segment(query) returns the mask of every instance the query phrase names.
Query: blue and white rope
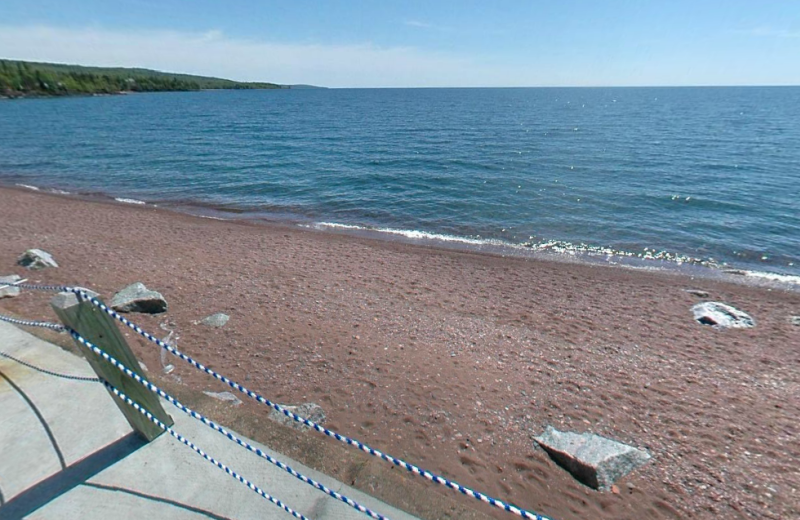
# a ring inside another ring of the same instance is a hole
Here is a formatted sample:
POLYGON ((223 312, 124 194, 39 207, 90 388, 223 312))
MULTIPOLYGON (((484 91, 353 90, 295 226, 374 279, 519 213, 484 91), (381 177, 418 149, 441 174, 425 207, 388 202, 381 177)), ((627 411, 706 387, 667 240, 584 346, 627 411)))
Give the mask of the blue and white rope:
POLYGON ((38 327, 50 329, 59 332, 64 332, 66 329, 60 324, 48 322, 40 321, 28 320, 24 320, 18 319, 3 315, 0 315, 0 321, 11 323, 17 325, 32 327, 38 327))
POLYGON ((32 284, 18 284, 18 286, 31 289, 63 291, 73 292, 82 300, 90 301, 94 305, 133 330, 145 338, 202 371, 257 401, 270 407, 300 423, 310 427, 317 431, 346 444, 353 446, 366 453, 405 469, 432 482, 442 485, 495 507, 529 520, 550 520, 549 518, 526 510, 479 492, 402 460, 379 451, 359 441, 330 430, 308 419, 304 418, 273 402, 203 365, 147 332, 80 288, 61 286, 40 286, 32 284))
POLYGON ((330 496, 347 504, 357 510, 377 520, 390 520, 386 517, 375 512, 353 500, 298 472, 287 465, 248 443, 211 420, 181 403, 158 387, 131 370, 115 358, 87 340, 70 328, 69 334, 78 342, 97 355, 109 362, 123 373, 154 393, 165 399, 182 411, 213 429, 239 445, 263 458, 302 481, 324 492, 330 496))
POLYGON ((152 422, 201 456, 206 460, 215 465, 259 495, 286 511, 299 520, 310 520, 300 513, 294 510, 280 500, 268 494, 259 487, 240 475, 236 472, 207 454, 201 449, 158 419, 148 411, 115 387, 109 383, 104 381, 106 388, 122 400, 145 416, 152 422))
POLYGON ((17 363, 44 374, 69 380, 88 382, 100 382, 100 378, 95 377, 77 376, 59 373, 42 368, 29 363, 4 352, 0 351, 0 355, 17 363))

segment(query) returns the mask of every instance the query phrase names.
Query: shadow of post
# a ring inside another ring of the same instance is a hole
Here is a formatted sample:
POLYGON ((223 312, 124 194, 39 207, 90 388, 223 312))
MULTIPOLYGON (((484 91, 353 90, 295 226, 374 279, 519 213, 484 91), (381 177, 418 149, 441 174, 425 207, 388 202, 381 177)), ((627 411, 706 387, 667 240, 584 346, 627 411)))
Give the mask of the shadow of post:
POLYGON ((67 467, 61 471, 47 478, 9 500, 0 509, 0 519, 5 520, 20 520, 55 499, 72 489, 84 483, 97 474, 136 451, 147 443, 136 434, 131 432, 108 446, 67 467))

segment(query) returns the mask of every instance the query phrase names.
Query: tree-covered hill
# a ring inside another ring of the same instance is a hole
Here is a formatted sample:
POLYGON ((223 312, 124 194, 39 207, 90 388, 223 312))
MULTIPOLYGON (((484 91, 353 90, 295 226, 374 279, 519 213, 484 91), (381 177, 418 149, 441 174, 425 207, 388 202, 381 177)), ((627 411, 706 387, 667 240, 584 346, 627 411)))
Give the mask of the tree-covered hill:
POLYGON ((270 83, 236 82, 231 80, 183 74, 175 74, 139 68, 107 68, 7 60, 0 59, 0 97, 55 96, 97 94, 111 94, 123 92, 184 91, 207 89, 276 89, 288 87, 270 83))

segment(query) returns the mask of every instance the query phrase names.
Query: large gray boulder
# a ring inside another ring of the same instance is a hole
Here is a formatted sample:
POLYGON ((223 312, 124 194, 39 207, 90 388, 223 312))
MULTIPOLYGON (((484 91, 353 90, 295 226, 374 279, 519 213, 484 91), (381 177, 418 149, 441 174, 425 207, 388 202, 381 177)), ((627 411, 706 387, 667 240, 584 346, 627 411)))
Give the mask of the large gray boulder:
POLYGON ((32 270, 37 270, 51 267, 55 268, 59 267, 57 263, 54 259, 51 254, 39 249, 29 249, 18 258, 17 264, 32 270))
MULTIPOLYGON (((318 424, 324 423, 326 416, 321 407, 314 403, 310 402, 299 405, 280 405, 289 411, 318 424)), ((306 425, 296 421, 283 413, 272 408, 268 416, 269 418, 275 421, 298 430, 306 430, 310 428, 306 425)))
POLYGON ((20 288, 8 285, 7 284, 18 282, 22 278, 17 275, 1 276, 0 279, 0 298, 10 297, 14 297, 20 295, 20 288))
POLYGON ((608 491, 615 481, 644 464, 650 459, 650 455, 643 451, 607 438, 588 433, 579 434, 571 432, 562 432, 548 426, 543 434, 535 439, 554 461, 568 471, 578 480, 588 486, 603 491, 608 491))
POLYGON ((166 312, 168 307, 167 302, 163 296, 158 292, 147 289, 145 285, 139 281, 126 287, 114 295, 110 303, 110 307, 119 312, 135 312, 151 314, 156 314, 166 312))
POLYGON ((717 329, 736 328, 753 328, 756 324, 754 319, 746 313, 729 305, 718 302, 703 302, 693 306, 692 310, 694 317, 699 323, 712 326, 717 329))

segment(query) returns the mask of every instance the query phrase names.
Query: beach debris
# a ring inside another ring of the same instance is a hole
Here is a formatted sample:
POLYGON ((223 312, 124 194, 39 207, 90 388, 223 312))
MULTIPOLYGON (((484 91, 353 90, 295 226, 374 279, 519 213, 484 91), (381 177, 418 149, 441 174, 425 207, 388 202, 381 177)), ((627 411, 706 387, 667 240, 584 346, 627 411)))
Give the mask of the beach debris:
POLYGON ((200 321, 201 324, 211 327, 219 328, 224 326, 229 321, 230 317, 223 313, 215 313, 215 314, 208 316, 200 321))
POLYGON ((39 249, 29 249, 18 258, 17 264, 32 270, 37 270, 51 267, 55 268, 59 267, 57 263, 51 254, 39 249))
POLYGON ((134 312, 152 314, 162 313, 167 311, 167 302, 160 293, 147 289, 145 285, 139 281, 126 287, 114 295, 110 304, 111 308, 119 312, 134 312))
POLYGON ((755 321, 751 316, 744 312, 729 305, 718 302, 703 302, 693 306, 692 310, 694 317, 699 323, 712 326, 717 329, 736 328, 751 328, 755 327, 755 321))
MULTIPOLYGON (((159 327, 163 330, 169 332, 166 336, 162 338, 162 341, 171 347, 177 348, 179 337, 175 332, 175 330, 168 328, 176 324, 166 321, 159 324, 159 327)), ((160 351, 160 361, 163 373, 167 375, 171 374, 174 371, 175 367, 167 362, 166 349, 161 348, 160 351)))
POLYGON ((534 439, 556 463, 571 473, 577 480, 590 487, 602 491, 609 491, 617 480, 646 463, 652 457, 644 451, 604 437, 588 433, 562 432, 548 425, 545 432, 534 439))
MULTIPOLYGON (((281 405, 285 409, 311 421, 320 424, 324 422, 326 418, 323 408, 312 402, 296 405, 281 405)), ((286 426, 299 430, 306 430, 310 428, 306 425, 298 422, 283 413, 272 408, 268 416, 271 419, 286 426)))
POLYGON ((790 322, 791 324, 796 326, 800 326, 800 316, 791 316, 790 318, 790 322))
POLYGON ((230 392, 225 391, 221 392, 217 392, 203 391, 203 394, 218 400, 226 402, 230 402, 234 406, 238 406, 242 404, 241 400, 230 392))
POLYGON ((689 294, 695 296, 702 298, 707 298, 711 295, 706 291, 705 291, 697 289, 685 289, 684 291, 689 294))
POLYGON ((20 295, 20 288, 6 284, 12 284, 17 282, 21 280, 21 277, 17 275, 10 275, 8 276, 0 276, 0 298, 10 297, 14 297, 20 295))

